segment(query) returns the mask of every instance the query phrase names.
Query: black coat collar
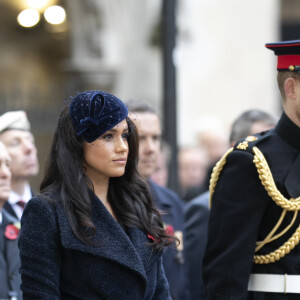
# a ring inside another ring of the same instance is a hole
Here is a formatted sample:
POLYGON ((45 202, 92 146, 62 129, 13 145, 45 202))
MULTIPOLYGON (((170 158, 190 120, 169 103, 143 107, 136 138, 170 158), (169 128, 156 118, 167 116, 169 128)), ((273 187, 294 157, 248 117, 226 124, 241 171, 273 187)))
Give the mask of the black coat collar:
POLYGON ((158 253, 154 252, 152 247, 148 245, 151 241, 144 232, 136 228, 128 228, 128 236, 122 227, 111 215, 99 199, 94 195, 91 199, 92 203, 93 217, 93 221, 96 227, 97 232, 93 240, 100 246, 87 245, 78 240, 78 238, 74 235, 68 222, 62 205, 58 203, 56 208, 60 230, 61 240, 63 247, 84 252, 114 261, 133 270, 142 277, 146 287, 146 272, 150 264, 151 264, 159 257, 158 253))

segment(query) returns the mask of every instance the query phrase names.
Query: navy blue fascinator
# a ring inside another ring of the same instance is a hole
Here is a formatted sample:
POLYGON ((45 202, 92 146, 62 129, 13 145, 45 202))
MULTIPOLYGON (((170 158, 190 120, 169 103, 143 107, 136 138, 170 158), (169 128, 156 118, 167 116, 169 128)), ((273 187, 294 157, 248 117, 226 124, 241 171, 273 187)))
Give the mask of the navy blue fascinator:
POLYGON ((83 138, 86 142, 90 143, 94 141, 107 131, 115 126, 127 117, 128 113, 128 110, 125 104, 119 99, 113 95, 99 90, 92 91, 83 92, 74 97, 70 104, 70 115, 77 135, 83 138))

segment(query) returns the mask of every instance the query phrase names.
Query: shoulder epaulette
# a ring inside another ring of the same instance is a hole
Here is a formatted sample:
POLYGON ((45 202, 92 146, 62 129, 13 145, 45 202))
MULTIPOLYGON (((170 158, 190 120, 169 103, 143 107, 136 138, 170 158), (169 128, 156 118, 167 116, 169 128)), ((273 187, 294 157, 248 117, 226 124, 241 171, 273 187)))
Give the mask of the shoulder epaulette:
POLYGON ((234 146, 234 150, 243 150, 247 151, 252 152, 253 147, 257 145, 271 136, 272 130, 268 130, 270 131, 265 131, 257 134, 248 136, 237 142, 234 146))

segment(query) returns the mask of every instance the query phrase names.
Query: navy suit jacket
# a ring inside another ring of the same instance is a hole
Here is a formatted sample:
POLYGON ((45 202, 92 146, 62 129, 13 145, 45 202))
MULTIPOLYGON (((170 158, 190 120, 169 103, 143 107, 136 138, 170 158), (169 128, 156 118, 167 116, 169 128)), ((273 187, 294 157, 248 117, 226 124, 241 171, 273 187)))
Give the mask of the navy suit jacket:
MULTIPOLYGON (((15 212, 15 211, 11 205, 7 200, 4 206, 4 208, 12 217, 13 215, 13 217, 18 219, 18 217, 16 213, 15 212)), ((35 194, 31 189, 31 193, 33 197, 35 194)))
POLYGON ((155 299, 164 300, 170 300, 169 289, 162 265, 161 252, 157 252, 149 245, 151 241, 144 232, 136 228, 128 228, 124 229, 115 220, 97 197, 94 194, 91 198, 92 204, 93 221, 96 227, 97 231, 93 241, 97 245, 87 245, 78 240, 71 229, 62 206, 54 195, 53 203, 40 197, 32 198, 26 206, 22 218, 22 227, 19 242, 21 261, 22 288, 24 299, 84 299, 95 300, 103 299, 122 300, 126 299, 145 300, 155 299))
POLYGON ((190 299, 187 265, 185 261, 185 247, 184 216, 184 205, 176 193, 151 181, 150 182, 150 187, 152 191, 155 204, 159 209, 163 211, 162 217, 163 221, 166 225, 172 225, 175 231, 180 231, 183 235, 183 252, 178 252, 175 245, 165 249, 163 256, 163 263, 167 278, 170 286, 170 290, 172 298, 178 300, 186 300, 190 299))
POLYGON ((185 209, 185 230, 186 236, 185 243, 186 255, 186 259, 188 266, 190 286, 191 296, 191 300, 205 300, 206 296, 205 287, 203 281, 203 268, 202 266, 206 243, 207 241, 207 231, 209 215, 209 210, 208 206, 209 202, 209 191, 208 191, 191 200, 191 201, 186 204, 185 209))
POLYGON ((9 293, 13 293, 17 298, 19 300, 23 299, 22 298, 20 287, 21 283, 21 277, 19 273, 20 262, 19 251, 17 243, 17 239, 8 239, 4 234, 7 225, 12 224, 18 222, 18 220, 11 216, 3 209, 2 212, 2 223, 0 226, 0 299, 9 299, 9 293))

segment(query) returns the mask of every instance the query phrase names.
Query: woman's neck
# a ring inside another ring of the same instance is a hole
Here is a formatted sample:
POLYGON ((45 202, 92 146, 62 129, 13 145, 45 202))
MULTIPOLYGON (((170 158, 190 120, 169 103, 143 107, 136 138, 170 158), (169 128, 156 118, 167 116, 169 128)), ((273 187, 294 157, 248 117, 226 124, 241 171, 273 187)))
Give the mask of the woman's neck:
POLYGON ((115 213, 114 213, 110 204, 108 200, 108 194, 109 180, 106 182, 101 181, 101 183, 94 183, 93 181, 94 191, 95 195, 98 197, 103 204, 113 217, 117 220, 115 213))
POLYGON ((93 182, 95 196, 96 195, 103 203, 104 204, 109 201, 107 199, 108 191, 108 184, 100 184, 102 185, 96 184, 93 182))

